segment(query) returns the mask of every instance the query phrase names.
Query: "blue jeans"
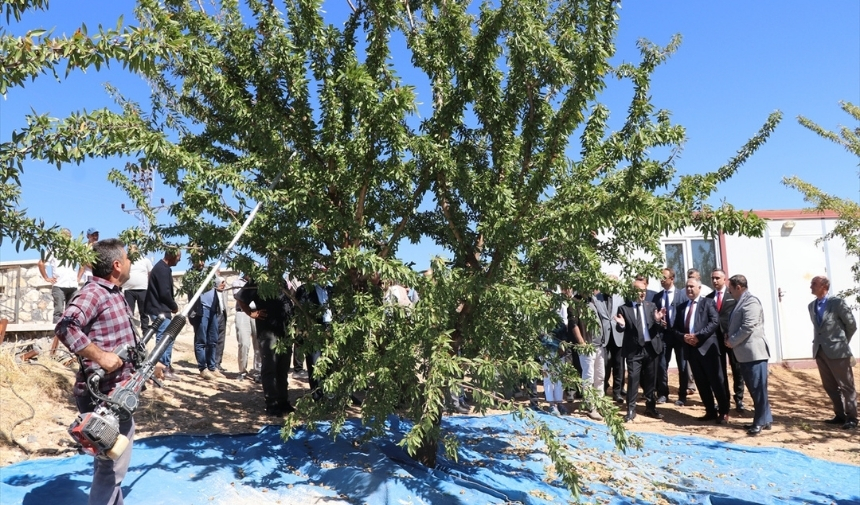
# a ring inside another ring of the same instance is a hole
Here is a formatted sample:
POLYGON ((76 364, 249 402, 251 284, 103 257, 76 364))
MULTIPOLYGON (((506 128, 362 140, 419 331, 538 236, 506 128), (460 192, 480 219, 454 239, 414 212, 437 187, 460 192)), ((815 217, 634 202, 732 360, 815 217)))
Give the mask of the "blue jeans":
POLYGON ((194 331, 195 355, 200 372, 206 369, 213 371, 216 369, 216 351, 219 335, 218 314, 211 311, 211 308, 203 306, 201 317, 192 320, 192 324, 194 331))
MULTIPOLYGON (((170 367, 173 344, 172 341, 158 360, 167 367, 170 367)), ((166 318, 156 330, 156 347, 160 342, 164 332, 172 320, 166 318)), ((151 325, 154 325, 157 319, 157 316, 149 315, 151 325)))

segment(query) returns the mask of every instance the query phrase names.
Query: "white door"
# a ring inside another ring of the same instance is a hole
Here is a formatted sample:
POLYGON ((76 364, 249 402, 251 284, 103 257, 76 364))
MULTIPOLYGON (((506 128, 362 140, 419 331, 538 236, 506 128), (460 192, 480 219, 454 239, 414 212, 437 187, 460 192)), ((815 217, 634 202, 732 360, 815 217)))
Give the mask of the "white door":
POLYGON ((815 245, 817 236, 801 236, 773 237, 771 241, 774 264, 774 275, 778 295, 779 329, 780 333, 779 338, 783 359, 812 359, 812 328, 808 313, 808 304, 814 298, 810 292, 809 286, 812 278, 818 275, 826 274, 826 262, 823 245, 815 245))

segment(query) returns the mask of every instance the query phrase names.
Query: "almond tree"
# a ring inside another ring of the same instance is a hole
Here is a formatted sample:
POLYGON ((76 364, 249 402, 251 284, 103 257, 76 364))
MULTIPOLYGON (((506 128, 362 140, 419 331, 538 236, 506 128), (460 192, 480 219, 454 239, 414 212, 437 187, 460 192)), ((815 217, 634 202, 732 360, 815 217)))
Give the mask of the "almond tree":
MULTIPOLYGON (((859 259, 851 268, 854 278, 854 286, 840 293, 842 297, 855 296, 855 303, 860 304, 860 205, 853 201, 825 193, 812 184, 795 177, 783 178, 783 184, 798 190, 804 195, 804 200, 814 205, 813 209, 822 212, 826 210, 831 210, 837 213, 839 217, 833 229, 820 240, 831 240, 837 237, 841 238, 845 243, 847 253, 859 259)), ((826 139, 838 144, 860 159, 860 125, 853 128, 841 126, 838 133, 824 128, 807 118, 800 115, 798 119, 800 124, 826 139)), ((860 108, 849 102, 840 102, 841 108, 860 124, 860 108)))
MULTIPOLYGON (((625 276, 658 272, 662 258, 660 236, 692 226, 705 234, 761 235, 762 221, 727 204, 714 208, 705 202, 765 140, 780 119, 778 112, 724 165, 711 172, 678 176, 673 165, 686 133, 650 101, 650 75, 680 44, 677 36, 665 48, 640 41, 641 61, 612 67, 618 6, 609 0, 469 2, 348 0, 344 5, 308 0, 221 2, 215 7, 178 0, 138 0, 136 13, 140 26, 104 35, 117 42, 106 57, 131 66, 153 85, 152 103, 145 107, 116 95, 123 112, 94 111, 59 121, 37 116, 7 143, 0 159, 6 168, 39 158, 60 164, 119 154, 139 156, 138 169, 155 167, 164 184, 175 188, 179 197, 169 210, 171 222, 125 233, 135 240, 192 244, 195 256, 214 259, 257 201, 265 204, 240 242, 234 265, 253 274, 272 293, 285 269, 301 280, 332 284, 332 326, 317 325, 318 312, 298 304, 290 335, 301 336, 305 350, 322 350, 317 377, 324 379, 322 400, 303 399, 284 427, 286 435, 299 423, 330 419, 337 430, 351 412, 351 395, 364 397, 360 415, 372 434, 382 433, 388 415, 397 411, 415 421, 402 443, 420 462, 434 466, 440 439, 454 456, 457 442, 443 435, 440 419, 460 387, 472 393, 476 409, 515 408, 504 395, 523 380, 540 376, 538 336, 555 326, 553 314, 565 295, 555 294, 557 285, 582 293, 623 291, 628 283, 611 280, 600 269, 605 264, 619 265, 625 276), (397 257, 400 243, 422 239, 442 245, 452 260, 435 259, 428 275, 417 275, 397 257), (633 93, 621 127, 613 130, 601 94, 613 79, 632 82, 633 93), (409 310, 382 304, 386 281, 416 287, 422 300, 409 310)), ((562 480, 577 494, 578 478, 568 452, 545 426, 534 423, 562 480)), ((595 399, 619 448, 632 445, 611 402, 595 399)), ((142 208, 146 203, 122 170, 109 174, 142 208)), ((36 68, 54 68, 58 63, 41 58, 36 68)), ((49 39, 35 37, 34 45, 51 44, 49 39)))

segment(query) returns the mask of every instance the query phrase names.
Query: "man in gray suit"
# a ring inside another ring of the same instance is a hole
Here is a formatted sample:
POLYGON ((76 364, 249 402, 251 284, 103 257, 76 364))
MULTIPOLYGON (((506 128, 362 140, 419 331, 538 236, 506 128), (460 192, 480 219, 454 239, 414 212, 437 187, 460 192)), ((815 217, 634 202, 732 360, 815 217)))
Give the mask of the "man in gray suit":
POLYGON ((598 292, 594 297, 594 306, 601 326, 602 336, 601 336, 605 354, 604 390, 606 389, 611 375, 612 379, 612 397, 615 402, 621 403, 625 401, 623 388, 625 371, 625 364, 621 352, 623 340, 623 332, 617 331, 615 325, 614 316, 624 303, 623 297, 616 295, 610 295, 598 292))
POLYGON ((726 336, 726 347, 733 349, 754 405, 754 419, 752 425, 745 425, 748 434, 752 436, 758 435, 761 431, 771 429, 773 419, 769 405, 767 386, 769 350, 765 336, 763 312, 760 300, 749 292, 746 276, 734 275, 729 280, 729 291, 737 303, 731 315, 726 336))
POLYGON ((826 276, 818 276, 812 279, 810 287, 812 294, 817 298, 807 306, 814 330, 813 351, 824 389, 832 401, 835 417, 824 422, 831 424, 842 424, 842 429, 857 429, 858 419, 855 385, 851 363, 852 355, 849 344, 857 329, 855 320, 845 301, 838 297, 829 295, 830 282, 826 276))

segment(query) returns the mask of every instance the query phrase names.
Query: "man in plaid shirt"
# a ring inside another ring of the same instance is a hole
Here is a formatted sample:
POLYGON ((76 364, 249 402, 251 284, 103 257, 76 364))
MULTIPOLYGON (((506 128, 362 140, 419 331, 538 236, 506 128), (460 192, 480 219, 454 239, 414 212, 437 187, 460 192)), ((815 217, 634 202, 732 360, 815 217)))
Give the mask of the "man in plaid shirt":
MULTIPOLYGON (((86 368, 101 367, 107 373, 99 388, 107 395, 118 384, 131 376, 134 365, 122 361, 113 351, 122 344, 134 345, 135 337, 131 322, 131 314, 120 286, 128 280, 131 265, 123 243, 116 239, 108 239, 92 244, 97 258, 92 265, 93 277, 75 296, 69 304, 55 330, 55 334, 66 347, 81 358, 86 368)), ((115 461, 105 458, 96 458, 94 477, 90 492, 90 505, 101 504, 123 504, 121 484, 129 466, 134 432, 134 419, 120 423, 120 432, 128 438, 130 447, 115 461)), ((93 399, 86 388, 83 371, 78 371, 74 392, 77 407, 81 413, 93 411, 98 400, 93 399)))

